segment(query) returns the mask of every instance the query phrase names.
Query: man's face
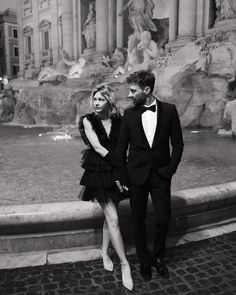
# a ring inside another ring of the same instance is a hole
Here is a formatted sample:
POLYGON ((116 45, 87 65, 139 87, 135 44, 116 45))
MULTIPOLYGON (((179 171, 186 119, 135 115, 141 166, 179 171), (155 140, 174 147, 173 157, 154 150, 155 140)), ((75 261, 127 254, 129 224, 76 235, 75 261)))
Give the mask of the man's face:
POLYGON ((143 89, 142 89, 136 84, 131 84, 129 88, 129 93, 128 97, 132 100, 133 104, 137 106, 143 105, 145 104, 147 95, 146 94, 143 89))

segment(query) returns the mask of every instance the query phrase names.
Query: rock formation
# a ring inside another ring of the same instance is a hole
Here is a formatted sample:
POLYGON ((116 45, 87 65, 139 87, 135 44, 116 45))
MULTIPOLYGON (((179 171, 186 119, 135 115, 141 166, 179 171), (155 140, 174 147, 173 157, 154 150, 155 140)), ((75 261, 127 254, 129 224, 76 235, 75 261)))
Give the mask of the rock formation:
POLYGON ((228 83, 235 79, 236 67, 235 59, 236 49, 236 45, 228 41, 230 37, 226 34, 223 33, 219 34, 214 34, 200 39, 195 42, 191 42, 176 52, 174 56, 167 56, 158 61, 158 67, 153 71, 157 79, 155 90, 155 94, 159 95, 164 100, 172 102, 176 104, 178 109, 183 127, 213 127, 217 129, 223 125, 223 115, 225 107, 227 101, 228 83))

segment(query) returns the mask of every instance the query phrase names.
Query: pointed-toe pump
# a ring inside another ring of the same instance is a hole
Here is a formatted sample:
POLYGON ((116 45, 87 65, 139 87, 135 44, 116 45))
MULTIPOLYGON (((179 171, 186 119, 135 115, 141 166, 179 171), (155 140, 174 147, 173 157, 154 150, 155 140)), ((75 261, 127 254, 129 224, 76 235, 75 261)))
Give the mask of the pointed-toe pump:
POLYGON ((100 249, 100 255, 103 261, 103 266, 105 270, 112 272, 114 268, 114 265, 112 261, 108 255, 104 255, 102 251, 100 249))
POLYGON ((122 281, 122 285, 130 291, 132 291, 134 286, 132 277, 131 272, 130 266, 127 262, 126 264, 121 264, 122 281))

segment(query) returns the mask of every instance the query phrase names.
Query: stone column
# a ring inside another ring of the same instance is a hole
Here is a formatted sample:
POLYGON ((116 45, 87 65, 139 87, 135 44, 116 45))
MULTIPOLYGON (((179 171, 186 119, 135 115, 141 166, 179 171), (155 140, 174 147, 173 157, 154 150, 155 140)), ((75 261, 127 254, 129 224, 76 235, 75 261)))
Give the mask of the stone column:
POLYGON ((97 52, 103 53, 107 53, 108 51, 108 0, 96 0, 96 48, 97 52))
POLYGON ((58 23, 58 7, 57 2, 58 1, 54 0, 52 1, 51 2, 51 16, 52 14, 51 21, 52 25, 51 32, 51 43, 50 45, 52 49, 52 54, 53 64, 55 64, 58 62, 59 56, 59 50, 58 52, 59 44, 59 35, 58 28, 59 30, 58 23))
POLYGON ((77 8, 78 2, 77 0, 73 0, 73 59, 76 60, 78 59, 78 33, 77 29, 78 17, 78 10, 77 8))
POLYGON ((204 7, 205 5, 204 10, 204 33, 208 31, 209 29, 209 18, 210 12, 209 14, 210 4, 210 0, 205 0, 204 3, 205 4, 204 7))
POLYGON ((40 66, 41 60, 42 40, 40 33, 41 33, 38 26, 40 21, 39 20, 39 5, 37 0, 33 0, 32 2, 32 6, 33 24, 33 37, 32 44, 35 60, 35 68, 38 69, 41 65, 40 66))
POLYGON ((81 18, 81 0, 78 0, 77 11, 78 20, 77 24, 77 28, 76 32, 77 30, 78 42, 78 55, 80 56, 82 52, 82 35, 81 18))
POLYGON ((114 0, 109 0, 109 21, 108 19, 109 25, 108 24, 109 29, 109 52, 113 52, 114 48, 114 0))
POLYGON ((170 7, 169 5, 169 42, 174 41, 176 39, 178 32, 178 10, 179 0, 171 0, 169 3, 170 7))
POLYGON ((204 11, 205 9, 204 4, 204 0, 197 0, 197 4, 196 21, 196 35, 197 37, 201 37, 203 35, 204 25, 204 11))
POLYGON ((22 15, 22 8, 23 2, 21 1, 17 1, 17 13, 18 31, 18 37, 19 55, 19 69, 18 76, 22 78, 23 76, 24 78, 24 51, 25 53, 24 44, 23 26, 22 15))
POLYGON ((197 0, 180 0, 179 3, 179 38, 188 39, 189 41, 195 36, 196 30, 196 16, 197 0))
POLYGON ((63 0, 62 2, 61 0, 62 14, 62 20, 63 40, 63 49, 68 53, 70 57, 73 57, 73 14, 72 9, 73 11, 73 5, 72 0, 63 0))
POLYGON ((116 47, 120 47, 123 48, 124 36, 124 30, 123 19, 123 15, 121 16, 119 16, 119 14, 121 11, 124 5, 124 1, 122 0, 117 0, 117 4, 116 11, 117 12, 116 19, 116 47))

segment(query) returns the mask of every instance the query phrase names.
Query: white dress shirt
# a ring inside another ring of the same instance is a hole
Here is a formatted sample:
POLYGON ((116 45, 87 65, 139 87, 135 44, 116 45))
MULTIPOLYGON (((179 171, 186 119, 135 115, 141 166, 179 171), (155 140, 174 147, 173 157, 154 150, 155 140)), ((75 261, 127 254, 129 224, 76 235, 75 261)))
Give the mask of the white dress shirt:
POLYGON ((155 99, 154 101, 151 105, 147 106, 145 104, 145 107, 149 107, 153 105, 156 105, 156 110, 155 112, 148 110, 142 113, 142 123, 145 134, 151 148, 152 145, 156 129, 157 123, 157 104, 155 99))

